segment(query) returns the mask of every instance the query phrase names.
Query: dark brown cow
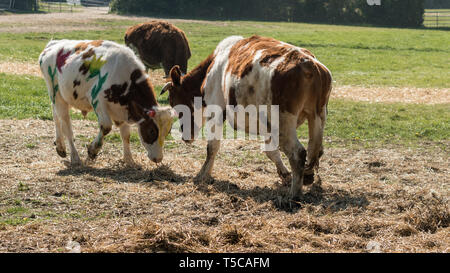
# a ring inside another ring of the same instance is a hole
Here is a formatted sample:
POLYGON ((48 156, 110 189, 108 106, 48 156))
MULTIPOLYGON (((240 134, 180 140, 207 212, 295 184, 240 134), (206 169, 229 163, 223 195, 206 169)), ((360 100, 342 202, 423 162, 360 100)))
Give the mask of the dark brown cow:
MULTIPOLYGON (((222 41, 213 53, 186 76, 182 77, 179 68, 175 66, 170 72, 172 81, 163 88, 162 93, 169 90, 169 101, 172 107, 181 104, 193 109, 194 97, 202 97, 204 106, 217 105, 224 110, 228 105, 255 106, 279 106, 279 111, 279 147, 289 159, 292 171, 291 197, 296 197, 302 194, 302 184, 311 184, 314 180, 314 169, 318 169, 319 159, 323 152, 322 140, 332 79, 330 71, 321 63, 314 56, 310 51, 269 38, 255 36, 245 39, 239 36, 231 36, 222 41), (309 130, 308 152, 298 140, 296 130, 307 118, 309 130)), ((207 158, 198 176, 202 181, 210 176, 216 155, 220 145, 220 139, 208 140, 207 153, 207 158)), ((281 159, 279 149, 266 151, 267 156, 276 164, 278 173, 283 180, 290 180, 290 174, 281 159)), ((191 117, 191 127, 195 118, 191 117)), ((196 136, 195 131, 191 136, 196 136)), ((235 128, 236 124, 230 124, 235 128)))
POLYGON ((170 23, 163 21, 151 21, 146 23, 141 24, 131 27, 126 31, 125 38, 125 43, 137 53, 147 68, 156 69, 162 66, 165 72, 165 76, 167 77, 170 70, 174 65, 179 65, 183 73, 186 74, 187 70, 187 63, 191 55, 189 44, 184 32, 170 23))

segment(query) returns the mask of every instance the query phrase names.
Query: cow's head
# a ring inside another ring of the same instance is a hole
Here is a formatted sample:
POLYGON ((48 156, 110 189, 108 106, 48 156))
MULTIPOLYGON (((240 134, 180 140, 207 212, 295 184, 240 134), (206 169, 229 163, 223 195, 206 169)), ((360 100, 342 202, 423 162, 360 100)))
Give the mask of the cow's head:
MULTIPOLYGON (((194 96, 201 96, 200 88, 201 84, 201 79, 196 80, 193 76, 189 78, 181 76, 183 75, 178 64, 170 70, 170 74, 171 82, 169 82, 162 88, 161 94, 163 94, 168 90, 169 94, 168 98, 169 102, 172 107, 183 106, 183 105, 188 107, 190 111, 190 125, 191 129, 190 138, 187 139, 183 137, 184 142, 191 143, 195 138, 195 133, 198 132, 199 127, 195 125, 194 118, 194 96)), ((183 112, 177 110, 180 121, 180 127, 182 132, 186 125, 183 122, 183 112)))
POLYGON ((147 151, 149 159, 156 163, 162 162, 163 157, 163 151, 164 141, 171 129, 175 112, 171 107, 167 107, 153 106, 152 108, 148 109, 142 107, 137 103, 133 102, 132 105, 133 111, 140 119, 138 122, 138 131, 141 142, 147 151))

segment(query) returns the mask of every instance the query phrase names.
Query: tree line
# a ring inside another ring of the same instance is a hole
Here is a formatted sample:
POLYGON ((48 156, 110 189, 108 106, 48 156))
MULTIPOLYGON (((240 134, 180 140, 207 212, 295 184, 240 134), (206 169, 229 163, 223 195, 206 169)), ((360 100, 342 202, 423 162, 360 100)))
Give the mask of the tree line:
POLYGON ((425 0, 381 0, 381 5, 369 5, 367 0, 228 0, 224 1, 208 0, 111 0, 111 10, 120 13, 186 18, 197 18, 227 20, 256 20, 325 23, 340 24, 365 24, 410 27, 422 26, 425 0))
POLYGON ((425 8, 430 9, 450 9, 450 1, 448 0, 425 0, 425 8))

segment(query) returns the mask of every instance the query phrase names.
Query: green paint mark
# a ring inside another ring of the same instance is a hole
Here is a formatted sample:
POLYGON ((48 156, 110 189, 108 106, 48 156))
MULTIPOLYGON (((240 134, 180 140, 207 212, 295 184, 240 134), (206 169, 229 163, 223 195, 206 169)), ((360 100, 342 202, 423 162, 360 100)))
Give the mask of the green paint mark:
POLYGON ((52 89, 53 93, 51 99, 53 104, 55 104, 56 94, 57 93, 59 88, 58 84, 56 84, 55 85, 54 80, 57 70, 55 65, 55 67, 52 72, 51 66, 48 66, 48 73, 51 79, 52 85, 52 89))
POLYGON ((102 87, 105 82, 108 75, 108 73, 107 73, 103 76, 102 77, 99 73, 99 77, 97 85, 95 85, 92 89, 91 94, 93 101, 97 98, 98 95, 101 90, 102 87))
POLYGON ((98 117, 96 110, 98 103, 98 98, 97 100, 98 95, 102 88, 107 78, 108 74, 107 72, 104 76, 101 76, 100 71, 98 74, 99 78, 97 84, 92 88, 91 93, 92 103, 94 110, 94 111, 98 117))

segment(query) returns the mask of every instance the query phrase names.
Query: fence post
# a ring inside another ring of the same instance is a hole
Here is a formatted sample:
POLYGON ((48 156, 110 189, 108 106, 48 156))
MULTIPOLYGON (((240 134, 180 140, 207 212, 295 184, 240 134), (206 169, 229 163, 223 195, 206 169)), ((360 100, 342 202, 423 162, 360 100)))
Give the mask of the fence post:
POLYGON ((440 13, 436 12, 436 27, 439 27, 438 22, 438 14, 440 13))

